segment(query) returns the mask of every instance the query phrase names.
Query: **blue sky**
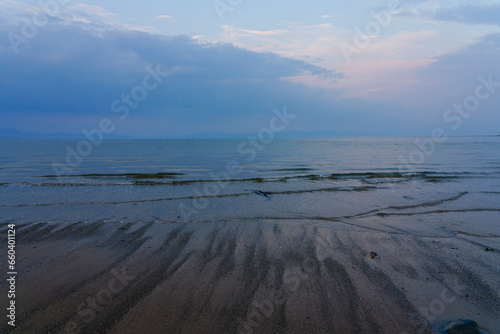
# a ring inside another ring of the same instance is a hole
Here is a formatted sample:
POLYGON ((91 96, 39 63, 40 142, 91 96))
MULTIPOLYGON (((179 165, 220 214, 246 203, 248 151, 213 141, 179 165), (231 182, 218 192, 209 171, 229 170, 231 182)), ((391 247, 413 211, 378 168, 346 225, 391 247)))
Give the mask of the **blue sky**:
POLYGON ((0 128, 12 128, 27 132, 61 132, 76 133, 98 127, 100 120, 110 117, 116 126, 115 134, 141 137, 185 135, 210 132, 245 133, 257 132, 270 121, 272 109, 285 106, 297 116, 286 131, 327 131, 355 135, 428 135, 438 126, 452 135, 483 135, 500 134, 500 88, 493 83, 500 82, 500 1, 429 1, 421 0, 336 2, 323 0, 309 2, 226 0, 150 1, 143 3, 128 0, 78 1, 56 0, 30 1, 4 0, 0 5, 0 128), (469 101, 482 81, 478 77, 492 81, 493 90, 471 113, 446 112, 454 106, 469 101), (122 100, 123 96, 139 92, 148 73, 147 67, 167 74, 132 107, 122 100), (119 119, 118 106, 128 107, 127 118, 119 119), (461 117, 464 121, 457 127, 450 117, 461 117))

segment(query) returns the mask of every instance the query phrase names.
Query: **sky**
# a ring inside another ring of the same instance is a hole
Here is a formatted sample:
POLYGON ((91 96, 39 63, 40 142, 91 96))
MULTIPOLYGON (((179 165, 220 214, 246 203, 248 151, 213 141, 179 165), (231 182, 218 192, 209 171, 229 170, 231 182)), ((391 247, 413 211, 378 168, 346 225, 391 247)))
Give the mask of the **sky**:
POLYGON ((296 117, 285 127, 287 132, 322 132, 350 136, 428 136, 438 127, 450 135, 500 135, 500 1, 354 0, 349 2, 325 0, 304 1, 220 0, 150 1, 112 0, 89 1, 45 0, 36 1, 4 0, 0 4, 0 128, 10 128, 25 132, 49 133, 54 132, 77 133, 97 129, 109 119, 115 134, 141 138, 190 135, 201 133, 255 133, 267 127, 274 116, 273 109, 285 110, 296 117))

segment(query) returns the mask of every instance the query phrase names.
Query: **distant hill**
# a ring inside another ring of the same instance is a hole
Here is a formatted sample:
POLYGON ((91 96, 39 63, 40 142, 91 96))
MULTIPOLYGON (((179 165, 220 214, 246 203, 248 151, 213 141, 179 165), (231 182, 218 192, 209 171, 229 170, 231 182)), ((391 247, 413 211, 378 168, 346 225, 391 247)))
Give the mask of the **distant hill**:
MULTIPOLYGON (((47 134, 35 133, 22 132, 14 129, 9 128, 0 129, 0 138, 23 139, 60 139, 75 140, 86 139, 83 134, 76 134, 57 132, 47 134)), ((122 136, 113 134, 105 134, 105 139, 131 139, 127 136, 122 136)))
MULTIPOLYGON (((278 132, 274 133, 274 138, 320 138, 343 137, 351 137, 356 135, 351 132, 341 132, 343 133, 328 131, 312 131, 308 132, 296 131, 292 131, 288 132, 278 132)), ((242 133, 238 134, 232 133, 197 133, 189 135, 173 137, 167 137, 165 138, 180 139, 235 139, 246 138, 250 136, 256 136, 258 133, 242 133)))
MULTIPOLYGON (((242 133, 238 134, 234 133, 198 133, 194 134, 177 136, 169 136, 171 135, 148 137, 136 137, 111 134, 106 134, 105 139, 179 139, 232 139, 247 138, 250 136, 254 136, 258 133, 242 133)), ((55 139, 78 140, 85 139, 84 134, 77 134, 57 132, 48 134, 23 132, 13 129, 5 128, 0 130, 0 138, 25 139, 55 139)), ((310 131, 312 132, 291 131, 293 132, 278 132, 274 134, 274 138, 319 138, 342 137, 352 137, 360 134, 352 132, 310 131)))
MULTIPOLYGON (((128 136, 112 134, 105 134, 105 139, 243 139, 256 136, 259 132, 251 133, 213 133, 207 132, 205 133, 198 133, 187 135, 172 135, 166 134, 162 136, 128 136)), ((367 137, 386 137, 382 134, 377 132, 337 131, 292 131, 288 132, 278 132, 274 133, 274 138, 312 138, 367 137)), ((0 138, 23 139, 51 139, 74 140, 81 140, 87 138, 82 134, 56 132, 47 134, 22 132, 11 128, 0 129, 0 138)), ((415 137, 419 134, 410 133, 405 134, 393 134, 393 136, 415 137)))

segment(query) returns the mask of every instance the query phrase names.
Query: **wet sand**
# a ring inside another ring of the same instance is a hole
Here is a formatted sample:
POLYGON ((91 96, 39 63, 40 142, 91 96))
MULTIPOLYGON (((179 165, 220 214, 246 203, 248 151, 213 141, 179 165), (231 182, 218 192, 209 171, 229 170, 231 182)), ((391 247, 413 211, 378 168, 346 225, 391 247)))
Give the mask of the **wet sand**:
POLYGON ((312 220, 256 220, 199 223, 139 222, 132 223, 106 222, 64 224, 48 223, 18 225, 17 238, 18 265, 17 324, 15 331, 3 324, 1 333, 293 333, 431 333, 430 326, 432 322, 469 317, 491 334, 500 332, 500 261, 499 236, 458 233, 450 237, 413 235, 405 233, 336 228, 331 222, 312 220), (373 259, 369 252, 377 253, 373 259))

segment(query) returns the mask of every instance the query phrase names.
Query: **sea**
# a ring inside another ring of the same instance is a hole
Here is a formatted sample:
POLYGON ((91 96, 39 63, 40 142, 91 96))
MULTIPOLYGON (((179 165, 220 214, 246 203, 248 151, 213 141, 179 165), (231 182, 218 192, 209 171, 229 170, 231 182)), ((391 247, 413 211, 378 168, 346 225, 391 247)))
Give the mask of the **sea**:
POLYGON ((278 139, 255 137, 239 139, 123 140, 88 141, 0 139, 0 221, 22 224, 42 223, 109 222, 205 223, 214 222, 243 223, 248 221, 279 222, 301 221, 305 224, 328 224, 339 229, 347 229, 447 236, 461 232, 460 225, 469 225, 468 233, 483 235, 500 235, 500 137, 450 137, 444 138, 410 137, 278 139))

